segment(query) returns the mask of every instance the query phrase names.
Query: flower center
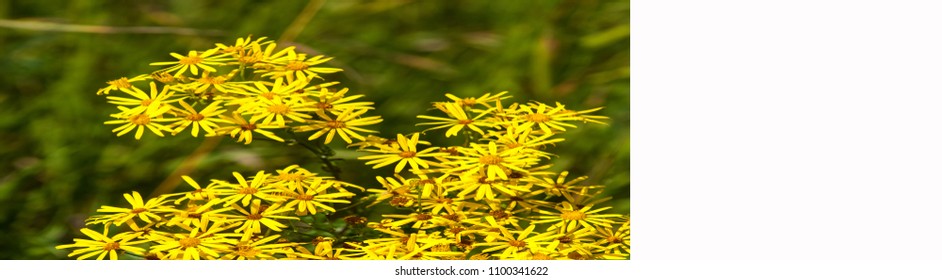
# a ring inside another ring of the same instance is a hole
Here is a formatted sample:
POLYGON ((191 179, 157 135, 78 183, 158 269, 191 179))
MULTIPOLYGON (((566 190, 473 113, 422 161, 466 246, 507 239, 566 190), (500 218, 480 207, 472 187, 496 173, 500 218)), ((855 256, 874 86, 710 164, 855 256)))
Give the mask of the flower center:
POLYGON ((132 123, 136 125, 145 125, 149 123, 150 123, 150 118, 148 115, 144 114, 140 114, 138 115, 130 116, 129 121, 132 123))
POLYGON ((477 103, 475 98, 465 98, 460 101, 463 106, 471 106, 476 104, 477 103))
POLYGON ((189 65, 193 65, 198 64, 203 61, 202 60, 203 58, 199 56, 188 56, 180 59, 180 64, 189 65))
POLYGON ((568 211, 563 213, 559 216, 563 219, 570 220, 582 220, 586 218, 586 214, 580 211, 568 211))
POLYGON ((109 251, 116 250, 120 249, 120 244, 116 242, 111 242, 106 244, 105 244, 103 248, 104 251, 109 251))
POLYGON ((245 217, 249 220, 258 220, 262 219, 262 215, 261 214, 253 213, 248 215, 245 217))
POLYGON ((568 254, 567 257, 574 260, 582 260, 586 258, 586 257, 576 252, 572 252, 568 254))
POLYGON ((274 92, 266 92, 259 95, 269 100, 272 100, 274 98, 275 94, 274 92))
POLYGON ((256 129, 256 126, 253 124, 242 124, 244 125, 240 125, 241 130, 246 131, 251 131, 256 129))
POLYGON ((411 158, 415 156, 416 154, 416 152, 414 151, 404 151, 398 154, 402 158, 411 158))
POLYGON ((296 61, 288 63, 285 67, 289 70, 294 71, 304 70, 308 68, 309 66, 300 61, 296 61))
POLYGON ((200 114, 196 114, 187 115, 185 118, 188 120, 193 121, 199 121, 204 119, 204 116, 200 114))
POLYGON ((416 219, 420 221, 423 221, 432 219, 432 216, 428 214, 421 213, 416 215, 416 219))
POLYGON ((195 238, 191 237, 185 237, 179 241, 181 247, 186 248, 190 248, 195 247, 201 243, 200 239, 195 238))
POLYGON ((531 258, 533 260, 551 260, 552 258, 545 254, 541 253, 535 253, 537 254, 533 254, 531 258))
POLYGON ((508 242, 510 246, 517 247, 524 247, 528 244, 524 241, 520 240, 511 240, 508 242))
POLYGON ((530 121, 530 122, 539 123, 543 123, 551 120, 552 119, 548 116, 540 113, 533 113, 535 114, 530 114, 526 116, 526 119, 530 121))
POLYGON ((205 84, 222 84, 226 82, 226 78, 221 76, 211 77, 213 76, 206 76, 199 79, 199 82, 205 84))
POLYGON ((469 120, 469 119, 467 120, 460 120, 459 119, 458 124, 466 125, 474 122, 472 121, 474 120, 469 120))
POLYGON ((623 239, 616 236, 611 236, 606 239, 610 244, 616 244, 621 243, 624 241, 623 239))
POLYGON ((333 108, 333 105, 330 103, 321 103, 319 102, 315 104, 314 107, 317 108, 325 110, 329 110, 333 108))
POLYGON ((267 109, 270 113, 283 115, 290 112, 290 108, 286 105, 282 104, 274 104, 270 106, 267 109))
POLYGON ((144 208, 136 208, 132 210, 131 213, 136 214, 148 211, 148 209, 144 208))
POLYGON ((241 194, 254 194, 258 192, 258 189, 257 189, 253 187, 248 187, 246 188, 240 189, 238 193, 241 194))
POLYGON ((494 155, 486 155, 479 158, 479 161, 481 164, 494 165, 501 163, 502 159, 500 156, 494 155))
POLYGON ((122 77, 122 78, 115 80, 107 82, 108 84, 113 86, 117 88, 130 88, 131 86, 130 82, 129 81, 126 77, 122 77))
POLYGON ((297 196, 297 200, 308 201, 312 200, 313 199, 313 195, 303 194, 301 194, 297 196))
POLYGON ((489 212, 490 213, 488 214, 497 219, 504 219, 510 216, 509 215, 507 212, 499 210, 494 210, 489 212))
POLYGON ((153 100, 151 99, 145 99, 141 101, 141 105, 142 107, 146 107, 152 104, 153 100))
POLYGON ((325 125, 326 126, 330 128, 336 129, 345 127, 345 123, 342 121, 338 121, 335 120, 331 121, 327 121, 325 125))

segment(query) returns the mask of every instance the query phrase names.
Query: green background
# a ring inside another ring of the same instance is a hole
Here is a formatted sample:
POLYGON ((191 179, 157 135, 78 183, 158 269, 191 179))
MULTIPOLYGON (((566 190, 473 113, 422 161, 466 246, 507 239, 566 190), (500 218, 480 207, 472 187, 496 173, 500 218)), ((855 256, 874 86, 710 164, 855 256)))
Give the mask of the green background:
MULTIPOLYGON (((103 204, 123 205, 122 193, 138 191, 146 196, 171 175, 204 141, 187 135, 163 138, 147 135, 139 142, 129 135, 118 138, 103 123, 115 109, 94 93, 110 79, 152 72, 151 62, 172 60, 168 53, 211 48, 215 42, 232 43, 238 37, 249 35, 291 39, 280 44, 294 44, 302 51, 316 51, 336 58, 328 64, 346 71, 327 76, 377 104, 370 115, 382 115, 385 122, 373 127, 386 136, 417 131, 415 115, 424 114, 432 101, 445 101, 444 92, 466 97, 508 90, 516 103, 534 100, 552 104, 557 101, 577 110, 606 106, 596 114, 611 117, 609 125, 586 125, 563 134, 566 141, 548 149, 555 154, 553 171, 571 170, 570 178, 587 174, 587 184, 605 184, 615 213, 629 214, 629 1, 554 0, 510 1, 312 1, 184 0, 180 1, 0 1, 0 253, 0 259, 64 259, 66 252, 53 249, 55 245, 70 243, 86 217, 103 204)), ((230 179, 232 171, 249 172, 277 169, 295 163, 320 173, 318 161, 304 149, 260 141, 246 147, 227 138, 185 172, 201 183, 211 178, 230 179)), ((391 174, 390 168, 372 170, 353 158, 357 154, 336 144, 344 179, 367 187, 376 185, 373 176, 391 174)))

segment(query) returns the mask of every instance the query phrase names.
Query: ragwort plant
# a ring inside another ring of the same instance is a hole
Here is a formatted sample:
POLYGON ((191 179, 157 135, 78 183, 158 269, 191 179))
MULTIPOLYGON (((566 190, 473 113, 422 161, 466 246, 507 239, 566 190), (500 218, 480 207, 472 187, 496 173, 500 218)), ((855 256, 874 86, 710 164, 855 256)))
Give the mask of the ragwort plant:
POLYGON ((507 92, 464 98, 446 94, 447 100, 433 103, 432 113, 417 116, 424 131, 384 138, 366 127, 382 122, 381 117, 368 115, 372 104, 320 76, 342 70, 320 65, 332 58, 299 53, 292 47, 281 48, 266 38, 245 37, 230 45, 218 44, 212 49, 170 55, 177 61, 150 63, 163 68, 152 73, 110 81, 98 92, 118 108, 109 122, 118 137, 132 133, 137 140, 148 132, 161 137, 188 134, 194 137, 229 137, 246 144, 261 139, 303 146, 320 157, 329 175, 321 175, 297 165, 253 174, 232 173, 232 178, 199 180, 183 175, 187 190, 146 199, 137 192, 123 195, 128 203, 120 206, 101 206, 80 231, 88 237, 55 248, 72 251, 67 256, 79 259, 441 259, 627 259, 630 254, 630 227, 628 215, 609 213, 608 197, 600 197, 604 186, 578 184, 588 178, 549 171, 554 155, 545 148, 563 143, 562 133, 581 124, 603 124, 608 118, 589 114, 602 108, 579 111, 533 101, 507 104, 507 92), (332 150, 325 145, 339 139, 367 155, 359 157, 369 169, 395 165, 392 175, 376 177, 376 185, 367 189, 338 179, 339 170, 331 162, 332 150), (364 217, 379 204, 391 205, 394 211, 373 222, 364 217), (421 139, 424 134, 442 132, 451 143, 434 144, 421 139), (360 212, 338 218, 335 213, 360 212))

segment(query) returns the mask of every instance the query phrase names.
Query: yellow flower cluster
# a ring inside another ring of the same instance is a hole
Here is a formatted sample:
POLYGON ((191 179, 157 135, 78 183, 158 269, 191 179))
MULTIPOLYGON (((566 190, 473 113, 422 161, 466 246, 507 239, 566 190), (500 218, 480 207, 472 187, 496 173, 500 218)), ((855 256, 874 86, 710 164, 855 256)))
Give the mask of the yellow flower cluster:
POLYGON ((334 204, 349 204, 354 194, 347 189, 359 187, 318 175, 296 165, 269 173, 261 171, 248 178, 239 173, 233 173, 234 181, 214 180, 202 186, 188 176, 182 177, 193 190, 159 196, 145 201, 138 192, 124 195, 129 204, 125 207, 103 206, 87 221, 88 225, 104 224, 102 234, 87 228, 80 230, 91 239, 76 239, 74 244, 57 246, 61 249, 74 249, 69 256, 83 259, 92 257, 118 259, 118 252, 131 254, 141 258, 156 259, 319 259, 297 243, 283 238, 279 233, 292 227, 301 217, 323 212, 335 212, 334 204), (111 227, 120 227, 128 230, 112 236, 107 236, 111 227))
POLYGON ((434 146, 429 142, 420 140, 421 134, 399 135, 394 140, 372 137, 357 145, 361 150, 373 154, 359 157, 375 168, 395 165, 393 177, 376 177, 382 188, 367 189, 375 196, 375 204, 384 202, 403 210, 402 214, 384 214, 381 221, 370 223, 371 227, 389 237, 366 240, 354 247, 364 252, 369 258, 401 259, 626 259, 630 253, 629 220, 627 215, 605 213, 612 208, 598 206, 611 198, 598 197, 603 188, 596 185, 579 185, 586 177, 567 180, 568 172, 555 173, 542 161, 552 158, 552 154, 544 150, 547 146, 564 141, 559 134, 582 123, 604 123, 605 117, 588 115, 602 108, 580 111, 569 110, 559 103, 553 106, 537 102, 505 104, 501 101, 510 97, 504 92, 472 98, 461 98, 448 94, 450 101, 433 103, 437 116, 421 115, 417 117, 428 121, 417 125, 432 127, 427 130, 444 130, 446 137, 464 135, 464 144, 459 146, 434 146))
POLYGON ((275 132, 282 130, 296 132, 314 131, 308 140, 313 140, 324 136, 324 143, 330 143, 336 134, 349 144, 355 139, 363 140, 361 133, 376 133, 361 127, 380 123, 381 117, 364 115, 373 103, 355 101, 364 95, 348 95, 348 89, 332 89, 338 82, 325 81, 319 74, 338 72, 342 69, 318 66, 332 59, 323 55, 311 56, 296 52, 293 46, 277 50, 277 44, 264 38, 239 38, 233 45, 217 44, 215 48, 202 51, 189 51, 186 55, 170 53, 176 61, 150 63, 164 68, 149 74, 140 75, 130 78, 124 77, 108 82, 108 86, 97 91, 98 95, 107 95, 108 102, 117 105, 118 110, 106 124, 118 126, 112 130, 119 136, 134 132, 135 139, 140 139, 146 130, 160 136, 175 135, 188 130, 194 138, 202 132, 206 136, 228 135, 246 144, 251 143, 257 134, 276 141, 286 141, 275 132))
POLYGON ((311 84, 321 74, 341 71, 333 68, 314 67, 330 58, 298 54, 291 47, 278 51, 272 41, 244 39, 201 52, 171 55, 179 61, 152 63, 167 67, 152 74, 114 80, 98 94, 108 94, 116 90, 131 97, 111 95, 107 99, 121 110, 106 124, 121 124, 114 131, 120 136, 136 129, 136 139, 147 129, 158 135, 175 134, 190 128, 194 137, 204 130, 206 136, 229 135, 248 144, 254 132, 277 141, 285 141, 272 131, 282 129, 294 136, 294 132, 311 132, 308 141, 323 137, 328 144, 336 135, 365 155, 357 158, 374 169, 389 167, 390 176, 376 176, 377 186, 367 189, 293 165, 271 173, 260 171, 250 177, 236 172, 230 180, 212 179, 202 185, 188 176, 182 177, 191 190, 144 199, 137 191, 124 195, 129 204, 122 207, 102 206, 81 231, 86 237, 56 248, 72 250, 69 258, 226 259, 625 259, 630 256, 630 227, 628 215, 609 212, 613 207, 603 205, 612 197, 601 197, 603 186, 581 184, 587 177, 569 178, 569 171, 553 172, 549 160, 555 156, 545 148, 564 142, 561 133, 585 123, 605 123, 607 117, 590 115, 602 108, 578 111, 538 102, 505 104, 507 92, 464 98, 446 94, 448 101, 432 103, 435 114, 418 116, 427 130, 386 139, 360 127, 380 122, 380 117, 363 117, 373 103, 356 101, 362 95, 346 95, 347 89, 331 90, 335 82, 311 84), (461 145, 436 145, 422 138, 429 131, 443 131, 447 140, 464 138, 461 145), (150 94, 133 85, 149 80, 150 94))

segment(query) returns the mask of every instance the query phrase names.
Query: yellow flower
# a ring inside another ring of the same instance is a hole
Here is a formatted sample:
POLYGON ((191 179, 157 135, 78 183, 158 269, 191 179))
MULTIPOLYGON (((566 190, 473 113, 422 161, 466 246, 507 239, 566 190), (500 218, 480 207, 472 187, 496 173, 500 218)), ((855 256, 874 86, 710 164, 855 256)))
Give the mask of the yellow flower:
POLYGON ((211 184, 204 189, 189 176, 183 175, 182 178, 186 183, 194 189, 193 191, 176 193, 165 195, 165 197, 182 196, 173 202, 176 204, 180 204, 183 200, 187 200, 191 202, 209 199, 216 199, 215 188, 220 184, 211 184))
POLYGON ((99 89, 96 94, 99 95, 107 95, 113 90, 119 90, 131 94, 133 89, 137 89, 133 86, 133 82, 146 80, 150 77, 145 74, 128 79, 127 77, 122 77, 118 79, 107 82, 108 86, 104 88, 99 89))
POLYGON ((252 112, 253 116, 249 121, 254 123, 260 120, 262 125, 275 125, 281 127, 285 127, 286 123, 285 118, 301 123, 305 122, 312 116, 299 112, 312 111, 314 110, 306 106, 308 104, 296 102, 291 99, 285 99, 276 97, 272 99, 262 98, 257 99, 255 106, 251 106, 255 108, 252 112))
POLYGON ((261 233, 263 225, 269 229, 275 231, 281 231, 282 228, 287 228, 288 226, 277 221, 274 219, 295 220, 300 219, 297 217, 278 215, 278 214, 290 211, 290 208, 283 208, 279 202, 272 205, 267 205, 263 208, 261 204, 261 200, 256 199, 251 202, 251 206, 248 211, 236 204, 231 206, 236 210, 243 215, 227 215, 228 221, 233 221, 241 225, 233 231, 237 233, 243 232, 242 240, 245 240, 254 234, 261 233))
POLYGON ((396 199, 397 197, 401 200, 405 199, 407 203, 396 203, 405 206, 410 206, 414 199, 408 196, 411 195, 409 191, 412 187, 408 182, 408 180, 403 178, 397 174, 394 178, 384 178, 376 175, 376 180, 385 188, 381 189, 368 189, 367 192, 376 193, 375 201, 369 205, 371 207, 387 199, 396 199))
POLYGON ((242 206, 248 206, 253 198, 259 198, 268 201, 279 201, 279 199, 272 194, 278 191, 275 187, 270 184, 264 184, 269 175, 262 171, 258 171, 249 184, 241 174, 234 172, 232 174, 237 180, 239 184, 226 184, 221 187, 217 193, 224 197, 219 200, 227 206, 241 201, 242 206))
POLYGON ((426 213, 412 213, 407 215, 397 214, 386 214, 382 215, 384 218, 399 219, 387 224, 391 227, 396 228, 408 224, 412 224, 411 228, 418 229, 426 229, 431 228, 435 226, 431 221, 434 216, 426 213))
POLYGON ((551 242, 557 236, 550 232, 532 235, 535 226, 531 225, 522 231, 517 231, 516 237, 512 232, 501 226, 496 226, 500 234, 491 234, 495 241, 476 243, 474 247, 486 247, 480 252, 487 253, 500 251, 499 257, 503 259, 509 259, 517 257, 518 254, 525 253, 529 250, 536 250, 539 245, 543 245, 551 242))
POLYGON ((295 190, 284 188, 285 193, 283 196, 288 200, 284 207, 286 209, 296 209, 297 215, 316 214, 318 209, 330 212, 335 212, 336 210, 324 203, 350 203, 350 201, 341 198, 356 196, 352 193, 346 192, 327 193, 327 190, 332 187, 333 183, 326 183, 320 178, 315 177, 311 183, 295 190))
POLYGON ((461 191, 455 196, 460 197, 465 197, 474 192, 474 200, 483 200, 481 199, 496 200, 496 193, 502 193, 508 196, 515 196, 520 192, 525 193, 530 191, 529 185, 519 185, 496 179, 488 179, 487 176, 477 173, 468 173, 461 175, 462 179, 458 181, 449 183, 450 187, 448 191, 461 191))
POLYGON ((172 91, 169 91, 170 88, 165 86, 162 90, 158 91, 157 88, 156 83, 152 82, 150 84, 150 94, 148 95, 141 90, 133 87, 127 90, 122 91, 130 95, 135 98, 130 98, 115 96, 107 96, 108 102, 112 104, 128 106, 133 106, 136 108, 145 108, 154 103, 159 103, 166 104, 166 102, 172 102, 180 99, 168 100, 175 95, 172 91))
POLYGON ((194 228, 188 233, 178 233, 171 236, 158 235, 152 236, 152 241, 159 243, 151 247, 151 251, 165 253, 167 258, 187 260, 212 259, 219 258, 221 252, 228 252, 231 248, 226 244, 231 242, 225 236, 217 234, 231 227, 232 226, 223 226, 218 222, 213 224, 209 229, 202 231, 198 228, 194 228))
POLYGON ((103 213, 116 213, 112 220, 115 224, 119 226, 127 222, 134 230, 139 228, 133 219, 135 217, 146 223, 150 223, 161 220, 163 218, 154 212, 167 212, 163 209, 164 197, 152 198, 145 203, 138 192, 134 191, 130 194, 124 194, 124 198, 130 203, 131 208, 124 208, 109 206, 102 206, 96 211, 103 213))
POLYGON ((276 255, 289 255, 293 253, 292 246, 298 245, 298 243, 277 243, 280 236, 281 235, 273 235, 255 241, 245 240, 237 240, 228 239, 226 241, 233 245, 229 252, 218 259, 225 260, 270 260, 279 259, 276 255), (271 243, 272 241, 276 241, 276 243, 271 243))
POLYGON ((176 134, 190 126, 192 126, 191 135, 196 138, 201 128, 208 133, 206 136, 216 136, 216 131, 214 130, 220 126, 216 122, 227 122, 219 117, 222 113, 226 112, 225 108, 221 108, 219 105, 222 101, 217 101, 210 104, 198 112, 191 106, 181 100, 179 103, 185 110, 180 110, 183 118, 169 126, 174 127, 173 133, 176 134))
POLYGON ((357 95, 345 96, 349 89, 344 88, 336 92, 331 92, 326 88, 320 87, 318 93, 311 95, 316 95, 317 99, 311 107, 337 115, 341 114, 343 111, 351 108, 356 109, 373 109, 371 106, 374 102, 349 102, 358 99, 365 95, 357 95))
POLYGON ((443 108, 448 115, 453 118, 446 118, 431 116, 419 115, 418 118, 433 120, 435 122, 419 123, 416 125, 434 125, 436 126, 426 130, 432 130, 450 127, 446 132, 444 136, 449 137, 457 135, 459 131, 466 128, 474 131, 482 135, 486 133, 477 126, 483 126, 488 127, 493 126, 493 124, 477 121, 481 118, 487 115, 491 110, 485 110, 472 119, 469 118, 462 107, 455 103, 448 103, 443 105, 443 108))
POLYGON ((508 92, 504 91, 499 93, 492 95, 488 93, 476 98, 475 97, 463 98, 458 97, 449 93, 445 93, 446 97, 450 99, 455 103, 461 106, 468 107, 472 107, 476 105, 483 105, 486 107, 490 108, 493 106, 489 103, 498 101, 503 99, 510 98, 510 96, 502 96, 508 92))
POLYGON ((536 104, 525 104, 520 106, 516 113, 516 117, 508 123, 517 124, 521 129, 528 130, 532 130, 536 127, 545 134, 553 134, 558 131, 565 131, 566 127, 575 128, 576 126, 563 121, 569 121, 580 120, 580 118, 575 117, 573 113, 563 112, 564 108, 558 107, 547 110, 548 108, 547 104, 538 103, 536 104))
POLYGON ((279 142, 284 142, 284 139, 265 129, 277 129, 282 127, 274 125, 257 124, 253 122, 246 121, 240 113, 233 113, 231 117, 225 116, 220 117, 228 123, 216 129, 216 134, 228 134, 233 138, 237 138, 237 142, 243 142, 247 145, 253 141, 253 134, 256 133, 260 134, 265 137, 279 142))
POLYGON ((176 120, 165 118, 161 116, 172 108, 169 106, 163 106, 158 102, 154 102, 145 108, 131 109, 121 106, 117 107, 123 112, 110 115, 118 120, 105 121, 105 124, 122 124, 111 132, 117 132, 117 136, 121 136, 128 133, 136 128, 135 139, 140 139, 143 133, 145 127, 156 135, 163 137, 162 131, 173 131, 168 127, 157 122, 168 122, 176 120))
POLYGON ((535 192, 540 193, 545 193, 548 197, 557 196, 562 196, 571 201, 575 200, 574 195, 591 188, 597 188, 601 186, 577 186, 576 184, 585 180, 588 179, 588 176, 581 176, 568 181, 565 180, 569 174, 569 171, 564 171, 559 174, 557 178, 553 179, 554 174, 547 174, 551 177, 541 177, 543 178, 536 177, 530 181, 534 182, 536 186, 543 187, 535 192))
POLYGON ((211 199, 203 204, 190 204, 184 209, 175 209, 171 210, 171 217, 167 222, 166 226, 177 226, 188 230, 193 228, 206 230, 208 227, 210 222, 218 222, 226 220, 221 213, 230 210, 230 208, 226 207, 215 209, 212 208, 221 202, 217 199, 211 199))
POLYGON ((508 173, 514 170, 522 172, 527 172, 523 168, 538 161, 533 158, 523 150, 519 148, 504 149, 498 150, 495 142, 491 141, 485 146, 475 143, 471 143, 471 148, 458 148, 464 156, 447 157, 452 160, 445 164, 457 166, 447 171, 453 174, 462 172, 486 174, 486 178, 490 180, 498 178, 508 180, 508 173))
POLYGON ((335 73, 343 70, 338 68, 318 67, 312 67, 328 61, 333 58, 320 55, 309 58, 306 57, 306 54, 293 52, 293 50, 289 50, 285 56, 272 60, 273 64, 277 65, 277 69, 270 71, 262 71, 267 73, 263 74, 263 77, 286 77, 288 81, 292 81, 296 79, 300 80, 309 81, 315 78, 322 79, 317 73, 335 73))
POLYGON ((413 169, 413 173, 418 173, 419 167, 428 168, 429 164, 421 157, 432 157, 446 155, 443 153, 437 153, 438 147, 427 148, 421 151, 417 149, 419 134, 415 132, 410 139, 401 134, 397 134, 397 140, 399 145, 394 148, 383 148, 365 151, 383 154, 379 155, 372 155, 357 157, 361 160, 370 160, 366 165, 374 165, 373 169, 380 168, 398 162, 395 168, 395 173, 399 173, 407 164, 413 169))
POLYGON ((339 135, 348 144, 352 143, 351 137, 361 140, 365 138, 356 132, 376 133, 376 131, 364 129, 359 127, 379 123, 383 120, 378 116, 358 118, 369 110, 365 109, 356 111, 352 108, 349 108, 335 118, 332 118, 320 111, 314 111, 322 120, 314 120, 311 125, 299 128, 298 131, 318 130, 307 139, 314 140, 326 134, 325 144, 329 144, 332 141, 335 134, 339 135))
POLYGON ((581 227, 596 230, 599 228, 610 227, 613 222, 610 218, 616 218, 621 216, 617 214, 604 214, 598 213, 613 208, 611 207, 604 207, 593 209, 593 204, 586 205, 580 208, 574 206, 568 202, 562 202, 560 207, 558 207, 552 211, 540 210, 543 215, 538 217, 539 220, 534 220, 533 224, 553 223, 547 230, 551 231, 558 228, 561 233, 572 232, 581 227))
POLYGON ((216 72, 216 69, 211 66, 224 65, 225 60, 220 56, 212 56, 217 53, 217 49, 213 49, 200 53, 196 51, 189 51, 186 57, 177 53, 170 53, 175 58, 179 60, 175 62, 156 62, 149 64, 154 66, 167 65, 174 65, 159 71, 169 72, 176 71, 174 76, 179 77, 188 70, 194 76, 198 75, 199 68, 206 72, 216 72))
POLYGON ((598 245, 603 246, 606 253, 609 253, 625 255, 630 255, 630 220, 626 219, 617 230, 613 230, 610 228, 602 227, 598 229, 596 236, 598 239, 598 245))
POLYGON ((273 100, 277 98, 284 99, 294 96, 301 96, 295 92, 303 88, 303 83, 300 81, 296 81, 292 83, 285 84, 283 78, 279 78, 269 87, 265 83, 257 81, 252 84, 254 86, 245 86, 243 90, 235 93, 248 96, 248 97, 232 101, 228 104, 240 104, 238 111, 245 111, 246 112, 255 111, 260 104, 258 100, 262 98, 270 100, 273 100))
POLYGON ((93 240, 74 238, 74 244, 61 245, 54 247, 57 249, 82 248, 76 249, 67 256, 71 257, 79 255, 78 260, 86 259, 98 255, 96 260, 102 260, 106 255, 111 260, 117 260, 119 252, 127 252, 138 255, 143 255, 145 250, 141 248, 133 246, 139 244, 147 242, 147 240, 136 240, 137 234, 128 232, 120 233, 111 237, 108 236, 108 227, 107 225, 101 234, 86 228, 79 230, 84 234, 93 240))

